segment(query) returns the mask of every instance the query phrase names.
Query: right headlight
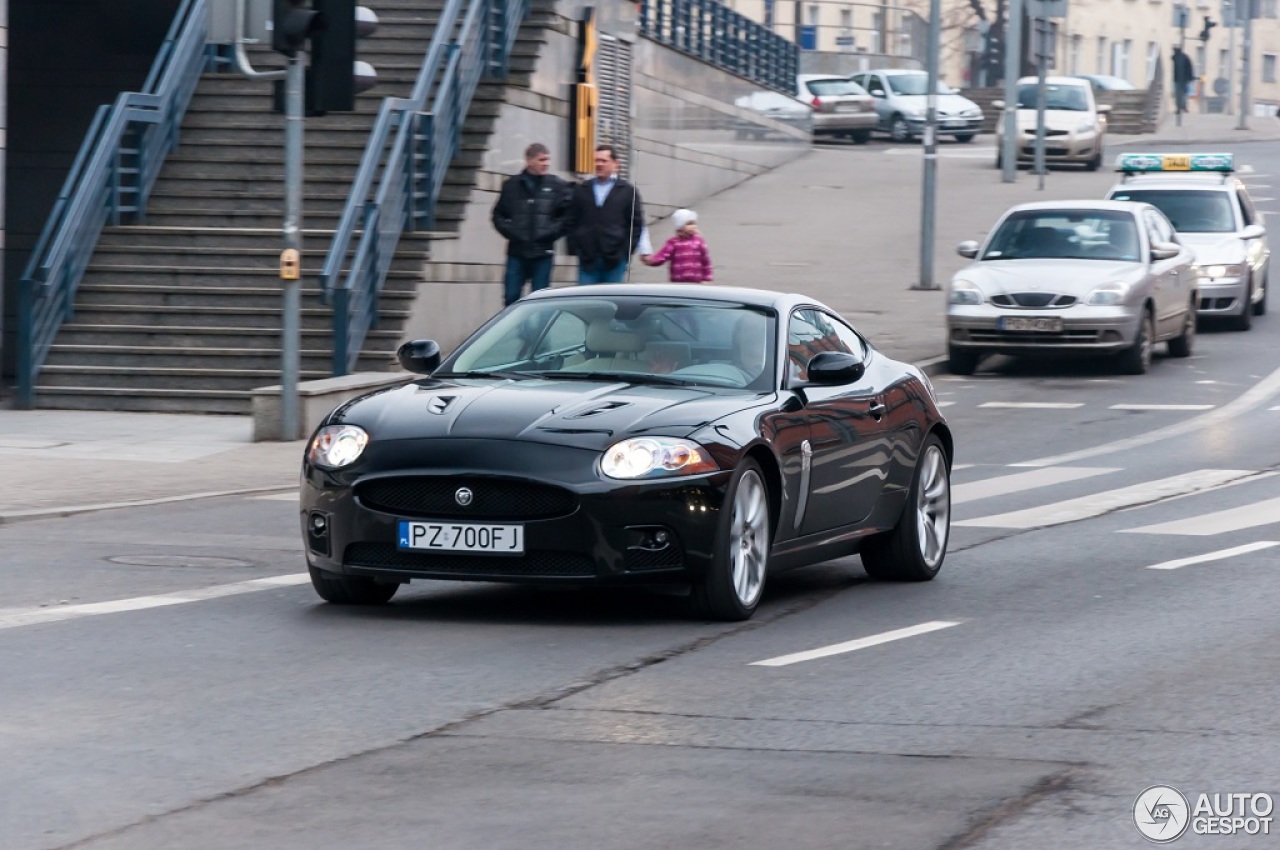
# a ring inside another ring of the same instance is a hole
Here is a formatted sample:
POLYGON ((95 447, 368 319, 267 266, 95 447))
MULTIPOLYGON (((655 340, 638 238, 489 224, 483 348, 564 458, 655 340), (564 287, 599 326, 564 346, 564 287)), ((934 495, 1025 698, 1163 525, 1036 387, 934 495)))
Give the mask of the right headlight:
POLYGON ((367 432, 355 425, 344 424, 326 426, 320 429, 312 440, 308 452, 308 459, 314 465, 330 469, 338 469, 349 465, 357 460, 370 440, 367 432))
POLYGON ((1090 306, 1115 306, 1123 303, 1131 290, 1132 286, 1128 282, 1116 281, 1099 286, 1090 292, 1085 303, 1090 306))
POLYGON ((1201 276, 1213 279, 1227 277, 1239 277, 1245 274, 1245 266, 1242 264, 1213 264, 1199 267, 1199 272, 1201 276))
POLYGON ((984 303, 985 297, 981 290, 974 284, 968 281, 958 280, 951 283, 948 298, 950 304, 974 306, 984 303))

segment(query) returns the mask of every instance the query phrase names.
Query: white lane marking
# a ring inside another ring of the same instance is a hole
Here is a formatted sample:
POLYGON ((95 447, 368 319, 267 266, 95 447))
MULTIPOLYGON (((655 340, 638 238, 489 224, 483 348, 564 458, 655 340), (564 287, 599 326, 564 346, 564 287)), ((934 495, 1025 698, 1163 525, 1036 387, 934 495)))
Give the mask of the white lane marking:
POLYGON ((1268 409, 1270 411, 1280 411, 1280 406, 1276 406, 1268 409))
POLYGON ((252 497, 256 500, 287 501, 292 502, 298 502, 300 497, 299 492, 290 492, 252 497))
POLYGON ((1141 434, 1077 451, 1011 464, 1020 467, 1038 467, 1068 465, 1093 457, 1123 451, 1153 443, 1164 441, 1176 436, 1210 428, 1219 424, 1237 419, 1244 413, 1269 401, 1272 396, 1280 392, 1280 369, 1276 369, 1261 381, 1232 401, 1218 408, 1164 427, 1151 430, 1141 434))
POLYGON ((1280 498, 1264 501, 1184 519, 1122 530, 1126 533, 1161 534, 1187 536, 1208 536, 1232 532, 1263 525, 1280 523, 1280 498))
POLYGON ((1276 200, 1274 197, 1264 196, 1261 196, 1252 198, 1253 201, 1258 202, 1268 202, 1276 200))
POLYGON ((1265 549, 1280 545, 1280 541, 1257 541, 1257 542, 1196 556, 1179 559, 1148 566, 1147 569, 1158 570, 1172 570, 1195 564, 1224 559, 1265 549))
POLYGON ((1161 500, 1184 493, 1201 490, 1239 478, 1256 475, 1256 471, 1204 469, 1175 476, 1027 509, 961 521, 953 521, 953 526, 963 526, 1020 529, 1047 527, 1099 516, 1117 509, 1161 500))
POLYGON ((979 408, 1020 409, 1073 409, 1083 407, 1085 403, 1047 402, 987 402, 979 405, 979 408))
POLYGON ((806 651, 776 657, 752 663, 748 666, 759 666, 778 667, 854 651, 959 625, 961 621, 930 621, 913 626, 806 651))
POLYGON ((936 404, 939 408, 952 406, 956 404, 956 401, 941 401, 936 404))
POLYGON ((954 464, 951 471, 955 471, 972 468, 975 464, 954 464))
POLYGON ((1119 410, 1146 411, 1200 411, 1213 409, 1216 405, 1208 404, 1134 404, 1119 404, 1111 405, 1108 409, 1119 410))
POLYGON ((224 597, 304 584, 310 580, 308 574, 288 574, 234 583, 111 601, 52 607, 0 609, 0 630, 50 622, 55 622, 92 616, 141 610, 204 601, 224 597))
POLYGON ((952 486, 952 501, 956 504, 1074 481, 1098 475, 1119 471, 1119 468, 1049 467, 952 486))

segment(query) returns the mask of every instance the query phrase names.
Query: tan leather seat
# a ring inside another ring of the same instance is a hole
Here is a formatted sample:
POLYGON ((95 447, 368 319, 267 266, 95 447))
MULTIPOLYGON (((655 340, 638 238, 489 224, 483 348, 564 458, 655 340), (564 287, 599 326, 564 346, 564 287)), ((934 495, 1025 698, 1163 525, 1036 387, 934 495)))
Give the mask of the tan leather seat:
POLYGON ((599 320, 589 323, 585 337, 586 348, 594 355, 583 361, 562 367, 562 371, 616 371, 647 372, 649 367, 639 356, 645 349, 645 339, 641 334, 631 331, 613 329, 609 320, 599 320))

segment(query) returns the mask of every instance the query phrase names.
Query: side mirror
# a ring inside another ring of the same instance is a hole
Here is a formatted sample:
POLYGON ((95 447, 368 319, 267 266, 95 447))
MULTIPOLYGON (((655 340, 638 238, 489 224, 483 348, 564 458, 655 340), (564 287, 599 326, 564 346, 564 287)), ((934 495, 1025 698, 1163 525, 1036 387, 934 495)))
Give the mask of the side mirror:
POLYGON ((442 359, 439 345, 434 340, 412 340, 401 345, 397 351, 397 359, 400 365, 407 371, 429 375, 439 367, 442 359))
POLYGON ((1005 108, 1005 101, 1001 100, 993 100, 991 103, 991 107, 994 109, 1001 110, 1005 108))
POLYGON ((1151 250, 1151 259, 1157 261, 1171 259, 1177 256, 1180 252, 1180 247, 1173 243, 1165 243, 1157 242, 1152 245, 1151 250))
POLYGON ((1260 225, 1247 225, 1240 233, 1239 237, 1244 240, 1249 240, 1263 238, 1266 234, 1266 229, 1260 225))
POLYGON ((1100 104, 1096 106, 1096 111, 1101 115, 1106 115, 1107 113, 1111 112, 1112 108, 1111 104, 1100 104))
POLYGON ((884 90, 880 89, 872 89, 868 91, 873 97, 880 98, 885 98, 885 94, 884 90))
POLYGON ((809 362, 807 370, 809 383, 815 385, 842 385, 852 383, 860 379, 865 372, 865 363, 855 355, 846 352, 825 351, 817 353, 809 362))
POLYGON ((958 244, 956 250, 960 256, 970 259, 976 259, 980 248, 978 241, 967 240, 958 244))

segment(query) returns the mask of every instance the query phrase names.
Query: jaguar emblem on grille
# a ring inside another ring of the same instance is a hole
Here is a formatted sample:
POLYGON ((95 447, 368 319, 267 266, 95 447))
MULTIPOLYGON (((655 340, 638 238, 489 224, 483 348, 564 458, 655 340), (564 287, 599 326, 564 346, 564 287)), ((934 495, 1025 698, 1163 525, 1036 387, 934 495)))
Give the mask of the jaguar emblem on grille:
POLYGON ((454 498, 458 505, 465 507, 470 505, 473 500, 473 493, 469 488, 463 487, 455 491, 454 498))

